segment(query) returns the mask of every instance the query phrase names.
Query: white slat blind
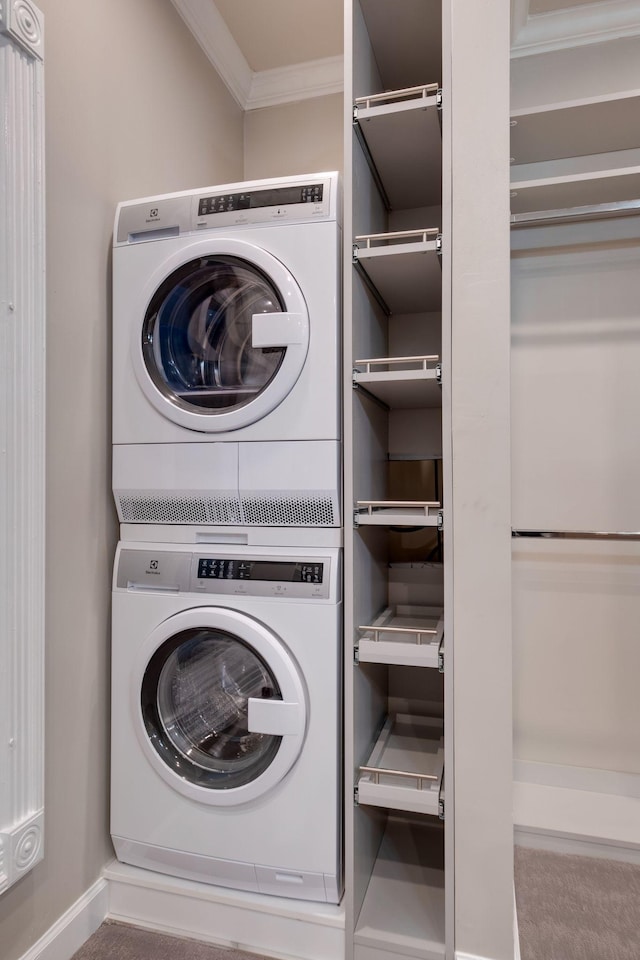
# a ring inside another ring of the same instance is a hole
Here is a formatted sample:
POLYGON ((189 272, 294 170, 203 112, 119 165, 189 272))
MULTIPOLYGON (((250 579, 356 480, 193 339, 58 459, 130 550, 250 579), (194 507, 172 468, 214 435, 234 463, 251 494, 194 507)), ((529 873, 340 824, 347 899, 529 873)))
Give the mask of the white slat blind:
POLYGON ((45 356, 43 34, 43 14, 28 0, 0 0, 0 894, 43 858, 44 757, 44 606, 45 356))

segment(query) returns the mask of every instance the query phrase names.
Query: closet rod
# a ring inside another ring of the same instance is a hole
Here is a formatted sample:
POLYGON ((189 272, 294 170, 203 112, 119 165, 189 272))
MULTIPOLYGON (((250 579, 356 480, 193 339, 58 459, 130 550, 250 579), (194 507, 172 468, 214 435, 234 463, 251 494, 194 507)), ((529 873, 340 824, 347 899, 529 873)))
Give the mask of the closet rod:
POLYGON ((554 531, 512 529, 511 534, 513 538, 567 539, 580 540, 590 540, 629 541, 640 541, 640 532, 624 531, 615 532, 595 531, 566 531, 552 530, 554 531))
POLYGON ((539 224, 552 224, 603 219, 634 215, 640 215, 640 199, 589 205, 550 210, 534 211, 511 215, 510 220, 512 228, 524 227, 539 224))

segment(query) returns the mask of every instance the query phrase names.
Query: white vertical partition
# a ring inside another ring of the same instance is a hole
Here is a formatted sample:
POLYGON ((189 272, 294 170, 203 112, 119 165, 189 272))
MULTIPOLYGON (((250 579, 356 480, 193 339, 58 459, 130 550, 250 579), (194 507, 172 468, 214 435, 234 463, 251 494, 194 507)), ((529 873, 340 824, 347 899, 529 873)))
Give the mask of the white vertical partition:
MULTIPOLYGON (((449 156, 451 183, 451 368, 450 399, 452 462, 450 523, 446 521, 453 617, 447 621, 447 637, 454 640, 447 650, 448 669, 453 668, 454 704, 455 936, 456 960, 511 960, 514 956, 513 907, 511 589, 510 441, 509 160, 509 3, 492 0, 448 0, 446 20, 450 57, 450 124, 449 156)), ((448 766, 447 792, 452 777, 448 766)))
POLYGON ((28 871, 43 857, 44 751, 44 603, 45 367, 43 34, 43 14, 28 0, 0 0, 0 894, 28 871))

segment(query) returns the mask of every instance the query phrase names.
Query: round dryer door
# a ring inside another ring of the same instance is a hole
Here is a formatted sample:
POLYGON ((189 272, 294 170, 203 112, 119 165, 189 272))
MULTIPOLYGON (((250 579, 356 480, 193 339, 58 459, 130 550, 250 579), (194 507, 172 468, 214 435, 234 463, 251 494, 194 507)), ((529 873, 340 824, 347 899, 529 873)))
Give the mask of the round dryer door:
POLYGON ((156 771, 179 792, 207 803, 228 805, 246 802, 268 791, 280 781, 298 757, 305 736, 305 692, 295 665, 279 639, 258 622, 234 611, 208 607, 186 611, 171 618, 154 631, 144 648, 135 674, 133 692, 138 720, 138 733, 146 754, 156 771))
POLYGON ((223 242, 200 241, 190 246, 184 255, 163 266, 164 277, 151 296, 143 321, 141 339, 134 347, 139 382, 155 407, 171 420, 183 426, 203 432, 220 432, 244 427, 264 417, 291 392, 303 368, 309 346, 309 320, 303 295, 289 272, 277 259, 251 244, 230 240, 223 242))

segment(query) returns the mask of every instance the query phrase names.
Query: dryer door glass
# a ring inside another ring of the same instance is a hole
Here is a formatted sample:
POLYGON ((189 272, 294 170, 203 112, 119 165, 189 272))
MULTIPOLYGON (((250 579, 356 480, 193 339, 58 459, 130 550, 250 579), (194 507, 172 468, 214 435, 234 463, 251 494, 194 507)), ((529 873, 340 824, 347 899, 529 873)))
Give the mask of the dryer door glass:
POLYGON ((253 401, 274 378, 284 358, 286 346, 252 346, 253 315, 279 313, 286 310, 279 292, 267 276, 255 265, 235 257, 217 255, 200 257, 176 269, 161 285, 150 302, 143 325, 142 348, 146 368, 156 388, 174 404, 184 410, 213 415, 243 407, 253 401))
POLYGON ((262 658, 247 643, 232 635, 216 629, 204 627, 184 630, 165 642, 152 657, 145 672, 141 692, 141 705, 146 732, 154 748, 166 764, 181 777, 193 783, 213 789, 224 790, 247 784, 262 774, 276 757, 282 737, 248 731, 248 698, 282 700, 281 691, 273 674, 262 658))

